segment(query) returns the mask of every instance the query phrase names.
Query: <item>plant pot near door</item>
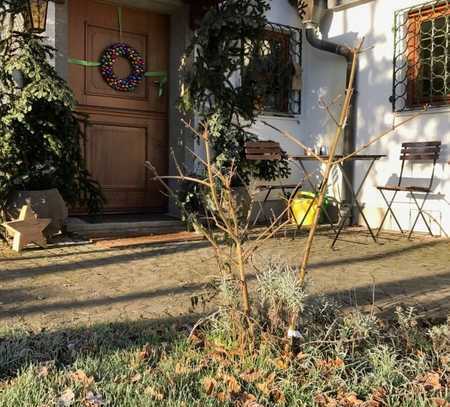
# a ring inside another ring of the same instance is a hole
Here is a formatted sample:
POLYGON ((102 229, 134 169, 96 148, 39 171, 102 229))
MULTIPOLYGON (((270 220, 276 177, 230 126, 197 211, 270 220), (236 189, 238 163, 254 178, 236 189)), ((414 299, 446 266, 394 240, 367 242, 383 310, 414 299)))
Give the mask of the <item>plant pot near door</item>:
POLYGON ((72 207, 82 207, 93 213, 100 212, 104 201, 100 186, 90 175, 83 154, 85 131, 88 126, 87 115, 75 113, 76 102, 73 91, 55 70, 51 62, 54 57, 54 50, 48 47, 44 37, 31 35, 25 31, 20 31, 21 23, 21 15, 0 13, 0 21, 3 16, 8 19, 0 44, 0 88, 12 90, 1 104, 2 110, 0 124, 0 197, 1 222, 7 221, 18 216, 19 210, 28 200, 39 217, 52 218, 53 222, 47 230, 48 236, 60 231, 67 214, 66 203, 72 207), (20 67, 20 75, 16 72, 20 67))
POLYGON ((47 237, 50 237, 61 231, 68 216, 68 210, 65 202, 57 189, 53 188, 54 189, 22 191, 17 191, 12 193, 8 201, 7 210, 7 215, 12 219, 18 218, 22 206, 29 203, 40 219, 41 218, 49 218, 53 220, 47 228, 46 228, 44 232, 47 237))

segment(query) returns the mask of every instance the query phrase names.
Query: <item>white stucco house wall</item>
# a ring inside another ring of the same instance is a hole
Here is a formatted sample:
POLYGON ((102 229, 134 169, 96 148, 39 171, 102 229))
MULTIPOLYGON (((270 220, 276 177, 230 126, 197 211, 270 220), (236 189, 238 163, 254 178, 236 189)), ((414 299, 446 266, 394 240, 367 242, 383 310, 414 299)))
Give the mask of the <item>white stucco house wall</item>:
MULTIPOLYGON (((435 5, 449 2, 413 0, 336 0, 328 4, 336 6, 321 22, 320 35, 325 39, 348 46, 356 46, 358 41, 364 37, 364 51, 361 55, 357 78, 358 96, 356 126, 356 146, 362 145, 399 122, 414 115, 416 111, 394 111, 392 103, 395 34, 394 19, 396 11, 423 4, 435 5)), ((436 168, 436 181, 425 209, 435 235, 450 235, 450 103, 430 106, 429 110, 367 149, 367 153, 387 155, 376 163, 360 194, 360 200, 364 205, 364 210, 371 225, 377 228, 387 206, 376 188, 398 178, 401 163, 399 159, 402 142, 441 140, 442 152, 436 168)), ((301 111, 287 115, 267 114, 262 118, 275 126, 298 137, 303 143, 312 146, 327 144, 334 133, 335 125, 325 110, 320 107, 320 100, 332 101, 344 93, 346 65, 344 58, 313 48, 306 40, 302 30, 302 66, 301 111)), ((169 15, 170 21, 169 77, 170 81, 168 100, 168 130, 169 143, 180 160, 187 163, 190 159, 185 146, 192 143, 180 124, 175 105, 179 92, 178 67, 184 48, 188 44, 191 33, 189 23, 189 6, 180 0, 117 0, 113 2, 125 7, 140 8, 169 15)), ((68 2, 77 0, 64 0, 50 6, 47 33, 50 42, 59 49, 55 63, 57 69, 64 77, 68 77, 68 2)), ((269 21, 303 30, 302 23, 295 8, 288 0, 270 0, 269 21)), ((410 194, 400 193, 394 207, 403 229, 409 229, 417 211, 410 194)), ((302 149, 259 121, 254 128, 262 139, 278 140, 289 154, 294 155, 303 153, 302 149)), ((411 178, 424 178, 431 169, 431 165, 423 164, 413 167, 407 164, 404 175, 411 178)), ((447 91, 450 84, 450 27, 450 18, 447 13, 446 24, 447 91)), ((366 163, 356 162, 354 183, 359 184, 366 163)), ((329 189, 338 199, 341 193, 339 180, 329 189)), ((295 166, 291 181, 296 181, 303 175, 295 166)), ((389 216, 384 227, 396 230, 396 225, 389 216)), ((417 230, 427 231, 420 218, 417 230)), ((173 172, 174 168, 170 164, 169 171, 173 172)))
MULTIPOLYGON (((415 0, 375 0, 367 2, 359 2, 331 13, 323 20, 321 29, 323 37, 331 41, 354 47, 364 37, 364 51, 361 55, 357 82, 358 98, 356 146, 362 145, 396 124, 417 113, 416 111, 394 112, 390 98, 393 94, 394 16, 396 11, 422 4, 443 3, 415 0)), ((402 142, 440 140, 443 145, 440 159, 437 166, 435 187, 426 206, 434 234, 450 234, 450 154, 449 150, 450 136, 450 105, 431 108, 424 114, 388 135, 368 149, 366 153, 385 154, 387 158, 377 161, 361 192, 360 199, 365 205, 365 212, 371 226, 377 227, 386 208, 385 204, 376 187, 396 180, 400 172, 400 151, 402 142)), ((334 133, 334 124, 324 109, 319 106, 320 96, 330 101, 342 94, 345 86, 345 58, 312 48, 304 39, 303 44, 303 70, 302 113, 296 117, 272 119, 276 125, 300 137, 305 144, 312 145, 326 143, 334 133)), ((404 230, 410 228, 418 212, 410 195, 403 193, 398 195, 394 209, 404 230)), ((269 20, 302 27, 288 3, 273 0, 269 20)), ((408 166, 405 171, 405 177, 418 178, 430 176, 431 164, 408 166)), ((298 153, 298 148, 274 133, 266 136, 284 143, 286 149, 298 153)), ((359 185, 366 163, 356 162, 355 183, 359 185)), ((398 229, 390 215, 384 227, 390 229, 398 229)), ((420 218, 417 230, 426 231, 425 226, 420 218)), ((447 24, 447 36, 450 29, 447 24)), ((447 47, 447 59, 450 52, 447 47)))

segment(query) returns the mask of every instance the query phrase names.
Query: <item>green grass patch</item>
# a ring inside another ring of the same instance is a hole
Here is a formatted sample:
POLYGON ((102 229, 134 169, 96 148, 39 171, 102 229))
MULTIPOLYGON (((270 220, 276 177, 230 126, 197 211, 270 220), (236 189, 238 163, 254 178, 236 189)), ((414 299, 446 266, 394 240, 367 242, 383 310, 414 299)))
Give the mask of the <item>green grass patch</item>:
POLYGON ((229 315, 220 314, 188 340, 188 331, 179 324, 163 325, 144 321, 95 326, 62 331, 33 333, 17 329, 0 331, 0 407, 82 406, 86 407, 107 406, 127 407, 150 406, 235 406, 257 407, 264 406, 372 407, 395 406, 403 407, 448 406, 450 399, 450 341, 448 324, 426 325, 415 319, 412 313, 398 311, 397 321, 386 322, 362 313, 343 314, 321 310, 309 314, 305 312, 300 352, 295 355, 290 353, 281 334, 271 333, 255 324, 255 339, 244 346, 231 333, 229 315))

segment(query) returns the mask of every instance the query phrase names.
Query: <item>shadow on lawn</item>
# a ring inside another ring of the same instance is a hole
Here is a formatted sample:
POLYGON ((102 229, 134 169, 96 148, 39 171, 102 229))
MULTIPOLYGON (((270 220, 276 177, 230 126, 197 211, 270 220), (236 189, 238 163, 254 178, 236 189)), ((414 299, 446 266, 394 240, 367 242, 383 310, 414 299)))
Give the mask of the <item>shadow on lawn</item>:
MULTIPOLYGON (((138 350, 148 343, 152 344, 171 343, 178 335, 186 335, 190 327, 199 317, 199 313, 187 316, 123 322, 117 322, 39 332, 24 332, 0 331, 0 380, 11 378, 21 369, 32 363, 43 363, 51 361, 60 366, 70 365, 77 358, 90 355, 107 354, 123 350, 138 350)), ((427 311, 427 318, 431 318, 432 314, 438 310, 441 317, 450 311, 450 293, 447 289, 450 285, 450 271, 430 276, 418 276, 393 282, 380 283, 375 286, 367 284, 359 286, 353 290, 336 290, 327 294, 348 305, 371 306, 375 297, 375 311, 383 317, 389 317, 402 298, 411 298, 415 296, 429 297, 425 303, 421 304, 427 311), (430 294, 445 289, 445 293, 438 298, 430 294), (378 307, 377 302, 383 302, 383 308, 378 307)), ((27 292, 30 288, 0 290, 0 298, 7 299, 19 305, 13 310, 0 309, 0 318, 15 315, 25 316, 40 313, 93 308, 108 305, 119 306, 127 302, 163 297, 172 294, 193 294, 204 288, 204 284, 187 284, 180 287, 171 287, 154 290, 145 290, 135 293, 124 295, 91 299, 84 301, 71 301, 38 305, 20 306, 20 302, 27 302, 29 298, 27 292)), ((433 246, 443 242, 435 241, 421 243, 380 254, 376 253, 365 256, 351 257, 315 263, 314 268, 329 268, 342 264, 347 264, 379 259, 406 253, 410 251, 433 246)), ((140 254, 120 254, 121 261, 140 254)), ((158 249, 151 253, 143 252, 143 256, 162 254, 158 249)), ((32 275, 34 270, 24 270, 32 275)), ((74 263, 74 267, 79 267, 79 263, 74 263)), ((44 268, 38 267, 38 273, 44 268)), ((111 262, 115 259, 105 259, 111 262)), ((166 248, 170 252, 173 248, 166 248)), ((92 261, 87 263, 92 266, 92 261)), ((251 279, 256 279, 252 274, 251 279)), ((14 278, 15 274, 9 277, 14 278)))
MULTIPOLYGON (((45 365, 49 363, 59 369, 72 365, 78 360, 84 358, 101 359, 117 352, 125 351, 137 354, 148 345, 153 346, 157 349, 165 348, 168 352, 179 344, 179 340, 185 339, 196 321, 204 315, 198 314, 188 316, 168 317, 159 319, 116 322, 38 332, 14 331, 0 331, 0 382, 14 378, 20 371, 32 365, 45 365)), ((424 327, 430 326, 431 320, 427 320, 422 322, 424 327)), ((440 320, 433 323, 444 322, 440 320)))
POLYGON ((118 322, 106 324, 98 324, 91 326, 83 326, 52 331, 44 331, 37 333, 18 330, 14 331, 0 332, 0 381, 14 377, 20 370, 32 364, 43 364, 50 362, 60 367, 74 363, 76 359, 85 356, 105 355, 122 350, 127 351, 135 349, 138 353, 146 344, 168 346, 177 339, 182 337, 186 338, 190 328, 200 316, 195 316, 134 321, 118 322))

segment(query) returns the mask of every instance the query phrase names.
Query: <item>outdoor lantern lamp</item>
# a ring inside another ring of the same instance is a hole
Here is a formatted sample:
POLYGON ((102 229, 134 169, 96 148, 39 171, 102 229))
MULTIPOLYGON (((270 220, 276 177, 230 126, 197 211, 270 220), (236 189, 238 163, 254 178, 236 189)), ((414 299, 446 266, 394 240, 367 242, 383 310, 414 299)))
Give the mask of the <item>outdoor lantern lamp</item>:
POLYGON ((28 25, 28 29, 32 32, 37 33, 41 33, 45 32, 46 28, 48 7, 48 0, 27 0, 26 20, 28 25))

